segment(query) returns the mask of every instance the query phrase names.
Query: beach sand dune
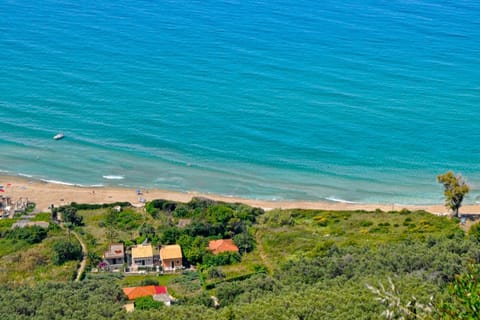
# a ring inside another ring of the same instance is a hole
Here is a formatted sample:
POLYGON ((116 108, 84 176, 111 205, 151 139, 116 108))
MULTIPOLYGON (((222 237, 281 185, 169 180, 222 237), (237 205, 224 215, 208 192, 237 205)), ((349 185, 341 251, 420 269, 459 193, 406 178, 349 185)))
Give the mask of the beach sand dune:
MULTIPOLYGON (((49 205, 61 206, 72 202, 97 204, 128 201, 134 205, 141 206, 143 200, 148 201, 155 199, 163 199, 181 202, 188 202, 194 197, 207 197, 219 201, 244 203, 251 206, 260 207, 266 210, 277 208, 290 209, 294 208, 309 209, 340 210, 371 210, 380 209, 385 211, 406 209, 413 210, 422 209, 437 214, 446 214, 447 210, 442 204, 432 205, 367 204, 312 201, 270 201, 247 199, 192 192, 178 192, 155 189, 141 189, 142 194, 137 194, 137 190, 133 188, 105 187, 84 187, 60 184, 36 180, 25 179, 20 177, 0 176, 0 184, 6 185, 4 195, 11 196, 14 201, 23 196, 36 204, 39 211, 48 211, 49 205)), ((480 213, 480 205, 466 205, 461 208, 461 213, 480 213)))

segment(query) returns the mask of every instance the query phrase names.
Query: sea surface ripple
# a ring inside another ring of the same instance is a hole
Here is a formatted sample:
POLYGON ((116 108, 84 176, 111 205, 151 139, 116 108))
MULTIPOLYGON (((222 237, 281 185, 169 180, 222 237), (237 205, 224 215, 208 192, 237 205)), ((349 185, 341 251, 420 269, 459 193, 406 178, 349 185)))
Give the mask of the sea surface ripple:
POLYGON ((437 203, 442 201, 442 190, 435 180, 436 175, 450 169, 463 174, 473 188, 467 202, 480 201, 480 121, 480 1, 409 1, 317 1, 309 0, 235 1, 132 1, 0 0, 0 172, 83 185, 115 185, 201 192, 264 199, 325 200, 347 202, 412 203, 437 203), (66 138, 57 142, 51 138, 58 132, 65 132, 66 138))

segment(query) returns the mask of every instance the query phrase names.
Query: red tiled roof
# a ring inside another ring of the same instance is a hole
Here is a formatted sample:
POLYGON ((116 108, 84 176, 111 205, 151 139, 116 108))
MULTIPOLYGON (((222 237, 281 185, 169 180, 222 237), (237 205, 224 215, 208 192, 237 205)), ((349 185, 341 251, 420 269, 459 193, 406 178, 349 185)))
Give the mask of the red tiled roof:
POLYGON ((234 243, 232 239, 222 239, 220 240, 211 240, 209 243, 209 250, 211 250, 213 254, 218 254, 224 252, 238 252, 239 250, 237 246, 234 243))
POLYGON ((167 287, 163 286, 155 286, 155 294, 167 294, 167 287))
POLYGON ((123 291, 127 296, 129 300, 134 300, 138 298, 148 296, 152 296, 156 294, 166 294, 167 292, 167 287, 161 286, 142 286, 140 287, 135 287, 123 288, 123 291))

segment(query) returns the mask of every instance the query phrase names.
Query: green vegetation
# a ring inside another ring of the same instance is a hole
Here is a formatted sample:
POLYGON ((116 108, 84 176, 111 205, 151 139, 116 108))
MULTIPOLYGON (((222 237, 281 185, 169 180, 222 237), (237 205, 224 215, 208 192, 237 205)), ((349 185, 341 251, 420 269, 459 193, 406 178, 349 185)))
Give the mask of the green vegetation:
POLYGON ((6 220, 0 220, 0 257, 16 252, 33 244, 40 242, 47 237, 47 230, 43 228, 36 226, 22 228, 18 228, 10 229, 15 221, 11 219, 6 220))
POLYGON ((20 241, 24 241, 29 244, 34 244, 40 242, 47 237, 47 229, 37 226, 32 226, 30 227, 16 228, 9 230, 4 231, 1 236, 3 238, 20 241))
POLYGON ((82 250, 80 245, 78 242, 74 242, 62 240, 59 240, 53 244, 53 248, 54 254, 52 258, 53 262, 57 265, 61 265, 67 261, 76 260, 80 260, 82 256, 82 250))
POLYGON ((30 219, 32 221, 41 221, 50 222, 51 218, 51 213, 45 212, 41 213, 35 214, 34 218, 30 219))
POLYGON ((163 304, 164 303, 153 300, 153 297, 149 296, 145 297, 142 297, 135 300, 135 308, 139 310, 143 310, 158 309, 162 308, 163 304))
POLYGON ((65 283, 41 283, 33 287, 29 286, 12 287, 4 285, 0 287, 0 312, 1 318, 5 320, 36 319, 116 319, 126 318, 120 302, 124 301, 123 295, 119 287, 113 282, 107 280, 99 281, 87 281, 80 283, 69 282, 65 283))
POLYGON ((79 204, 75 202, 72 202, 69 206, 73 207, 78 210, 93 210, 109 208, 113 208, 117 206, 124 207, 129 207, 132 205, 128 202, 117 202, 105 204, 79 204))
POLYGON ((53 209, 58 211, 57 212, 61 213, 62 220, 64 223, 68 223, 72 225, 73 226, 79 226, 83 225, 83 217, 79 215, 77 215, 77 210, 75 207, 69 206, 64 206, 59 208, 57 208, 53 209))
MULTIPOLYGON (((69 243, 66 231, 51 229, 41 242, 30 244, 20 235, 18 240, 26 249, 25 253, 7 254, 0 258, 0 270, 24 270, 8 272, 7 278, 18 280, 32 267, 34 287, 4 285, 0 290, 0 314, 1 319, 64 319, 69 318, 162 319, 384 319, 386 315, 408 319, 461 319, 478 318, 480 290, 478 286, 480 247, 479 224, 474 225, 466 235, 459 227, 457 219, 436 216, 423 211, 384 212, 305 210, 274 210, 266 212, 243 205, 217 202, 207 199, 197 198, 188 203, 155 200, 147 204, 145 212, 128 207, 119 212, 104 207, 77 211, 84 225, 75 228, 88 245, 91 262, 96 261, 111 240, 133 244, 148 239, 159 244, 179 243, 188 262, 196 265, 196 270, 166 275, 130 275, 99 273, 88 273, 85 280, 80 284, 66 283, 52 284, 48 271, 59 273, 63 266, 71 271, 54 280, 70 280, 76 261, 69 261, 57 266, 56 252, 65 253, 69 243), (125 302, 120 286, 165 285, 177 301, 169 308, 149 298, 140 299, 135 302, 137 309, 132 315, 122 311, 121 307, 125 302), (207 249, 209 239, 233 238, 242 253, 211 254, 207 249), (54 305, 46 295, 63 301, 54 305), (63 305, 72 298, 70 305, 63 305), (9 303, 16 298, 17 304, 9 303)), ((0 222, 0 231, 9 233, 7 223, 0 222)), ((80 249, 75 241, 71 246, 80 249)), ((0 281, 5 279, 0 271, 0 281)))
POLYGON ((464 197, 469 191, 469 187, 463 179, 461 175, 456 175, 451 171, 449 171, 444 174, 438 176, 436 180, 444 186, 445 206, 453 211, 455 217, 459 217, 459 209, 461 206, 464 197))
POLYGON ((440 313, 444 319, 480 319, 480 269, 478 265, 471 264, 468 267, 467 271, 462 274, 455 277, 455 281, 448 287, 450 299, 442 304, 440 308, 440 313))
POLYGON ((177 243, 181 245, 186 260, 192 264, 198 265, 211 266, 234 263, 240 261, 240 256, 236 254, 226 254, 214 257, 207 249, 209 240, 216 239, 233 238, 242 253, 251 252, 254 247, 254 239, 252 235, 252 228, 258 216, 262 214, 263 210, 246 206, 241 204, 231 204, 218 202, 202 198, 194 198, 187 204, 180 204, 162 200, 153 201, 147 205, 147 212, 164 222, 158 228, 160 243, 165 244, 177 243), (179 220, 188 221, 187 225, 179 226, 179 220))
POLYGON ((122 287, 128 287, 148 285, 153 285, 168 286, 172 281, 172 280, 181 276, 180 274, 168 274, 160 276, 154 275, 129 275, 121 278, 118 282, 122 287))
MULTIPOLYGON (((212 255, 207 249, 209 240, 227 238, 232 238, 244 256, 256 248, 253 233, 256 217, 262 214, 263 210, 240 204, 231 204, 218 202, 203 198, 194 198, 190 203, 179 203, 163 200, 154 200, 146 204, 145 212, 141 209, 123 207, 119 212, 110 207, 105 207, 78 211, 78 215, 81 216, 85 225, 76 229, 87 245, 89 253, 89 265, 92 269, 98 264, 99 258, 107 248, 109 243, 122 241, 127 247, 144 242, 146 239, 154 245, 180 244, 185 258, 185 265, 196 265, 199 269, 204 270, 210 266, 238 264, 241 259, 241 255, 228 253, 217 256, 212 255)), ((239 267, 231 274, 235 277, 236 273, 253 272, 252 268, 248 267, 244 271, 239 271, 243 267, 239 267)), ((90 208, 87 204, 81 208, 90 208)), ((231 275, 227 270, 227 276, 231 275)))
MULTIPOLYGON (((26 283, 31 284, 44 281, 67 281, 71 279, 75 271, 77 262, 75 261, 67 262, 61 265, 57 265, 52 261, 55 254, 53 247, 57 241, 68 241, 67 233, 55 225, 50 225, 48 230, 37 227, 18 228, 11 230, 0 227, 0 283, 7 284, 19 284, 26 283), (20 240, 17 238, 25 238, 20 240)), ((7 220, 0 220, 2 223, 7 220)))

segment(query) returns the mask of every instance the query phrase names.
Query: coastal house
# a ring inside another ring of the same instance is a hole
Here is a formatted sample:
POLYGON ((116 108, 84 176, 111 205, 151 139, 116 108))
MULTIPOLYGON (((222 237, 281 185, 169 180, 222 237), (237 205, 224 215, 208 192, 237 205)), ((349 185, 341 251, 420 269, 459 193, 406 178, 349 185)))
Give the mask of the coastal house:
POLYGON ((179 245, 167 245, 160 248, 160 254, 161 264, 164 271, 174 271, 178 269, 183 269, 183 258, 181 248, 179 245))
POLYGON ((10 212, 12 204, 11 198, 7 196, 0 196, 0 217, 9 217, 10 212))
POLYGON ((149 244, 143 244, 132 247, 131 252, 132 258, 131 269, 146 268, 153 268, 154 266, 154 260, 153 247, 149 244))
POLYGON ((104 252, 103 258, 106 263, 109 270, 118 270, 122 268, 124 263, 125 263, 125 254, 124 245, 121 243, 114 243, 109 245, 109 250, 104 252))
POLYGON ((151 286, 128 287, 122 289, 124 293, 130 301, 143 297, 151 296, 155 301, 163 302, 165 305, 169 306, 172 299, 168 293, 167 287, 163 286, 156 286, 151 285, 151 286))
POLYGON ((215 255, 225 252, 239 252, 239 248, 235 245, 232 239, 222 239, 218 240, 211 240, 209 243, 208 249, 215 255))

